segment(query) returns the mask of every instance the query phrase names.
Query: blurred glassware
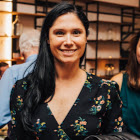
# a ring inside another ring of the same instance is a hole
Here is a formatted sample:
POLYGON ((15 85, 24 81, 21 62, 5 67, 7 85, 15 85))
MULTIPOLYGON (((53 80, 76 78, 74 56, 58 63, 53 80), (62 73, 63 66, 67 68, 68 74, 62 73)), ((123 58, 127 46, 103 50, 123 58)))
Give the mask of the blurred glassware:
POLYGON ((106 64, 105 67, 105 74, 106 76, 110 76, 113 75, 114 67, 114 65, 110 63, 108 64, 106 64))

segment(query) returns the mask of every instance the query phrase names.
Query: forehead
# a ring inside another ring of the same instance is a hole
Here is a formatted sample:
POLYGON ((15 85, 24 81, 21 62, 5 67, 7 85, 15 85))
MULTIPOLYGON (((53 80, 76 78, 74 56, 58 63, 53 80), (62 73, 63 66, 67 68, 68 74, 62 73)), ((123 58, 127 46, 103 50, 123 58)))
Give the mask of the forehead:
POLYGON ((79 26, 83 28, 84 28, 84 26, 82 22, 79 18, 75 13, 66 13, 66 14, 59 16, 54 22, 52 26, 52 28, 64 27, 68 27, 66 28, 73 26, 74 27, 78 27, 79 26))

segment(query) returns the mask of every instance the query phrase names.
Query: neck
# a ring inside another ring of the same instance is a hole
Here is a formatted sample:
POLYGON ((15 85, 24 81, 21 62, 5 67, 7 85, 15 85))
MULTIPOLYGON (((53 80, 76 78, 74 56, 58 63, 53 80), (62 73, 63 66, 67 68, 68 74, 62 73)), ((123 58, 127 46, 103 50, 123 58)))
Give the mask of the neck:
POLYGON ((55 64, 56 76, 56 80, 68 80, 76 78, 80 74, 83 72, 79 67, 79 63, 75 64, 55 64))
POLYGON ((31 57, 29 56, 34 55, 38 53, 31 53, 29 54, 25 54, 23 55, 22 53, 23 58, 24 56, 24 61, 26 61, 28 57, 31 57))

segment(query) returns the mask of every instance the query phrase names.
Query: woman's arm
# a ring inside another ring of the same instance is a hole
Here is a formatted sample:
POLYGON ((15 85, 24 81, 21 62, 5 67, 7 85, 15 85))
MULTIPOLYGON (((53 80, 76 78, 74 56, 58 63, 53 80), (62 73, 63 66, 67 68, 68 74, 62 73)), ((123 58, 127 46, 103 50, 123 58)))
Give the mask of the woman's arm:
POLYGON ((23 101, 25 100, 23 100, 27 85, 28 84, 24 81, 17 81, 13 88, 11 92, 10 101, 10 107, 12 120, 11 121, 12 126, 11 128, 10 139, 13 140, 21 140, 26 139, 25 131, 23 127, 23 124, 22 124, 20 112, 23 106, 23 101))
POLYGON ((119 95, 119 88, 117 83, 115 82, 113 82, 107 81, 105 86, 103 87, 102 88, 102 93, 103 91, 107 92, 106 101, 106 111, 102 121, 103 121, 102 126, 102 134, 108 134, 114 132, 122 132, 123 127, 122 112, 122 102, 119 95))

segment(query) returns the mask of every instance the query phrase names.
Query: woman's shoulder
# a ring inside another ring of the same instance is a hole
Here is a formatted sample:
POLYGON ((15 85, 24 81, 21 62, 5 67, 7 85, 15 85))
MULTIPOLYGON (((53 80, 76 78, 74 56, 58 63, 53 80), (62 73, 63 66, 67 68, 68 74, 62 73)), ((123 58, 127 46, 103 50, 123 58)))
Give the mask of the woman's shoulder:
POLYGON ((98 84, 101 80, 102 78, 99 77, 90 73, 86 72, 87 74, 87 80, 91 82, 90 83, 98 84))
POLYGON ((125 72, 119 72, 121 73, 117 74, 111 78, 111 81, 113 81, 117 82, 119 86, 119 90, 121 91, 121 88, 123 79, 123 75, 127 75, 127 73, 125 72))
POLYGON ((17 81, 13 87, 11 91, 10 102, 10 108, 13 112, 15 110, 20 111, 20 110, 22 107, 24 103, 24 99, 26 94, 25 94, 27 90, 27 78, 23 78, 23 79, 17 81))
POLYGON ((88 80, 92 83, 98 84, 100 88, 104 86, 108 87, 109 86, 113 86, 113 87, 117 85, 117 83, 115 81, 107 80, 97 76, 90 73, 87 73, 88 76, 87 77, 88 80))
POLYGON ((27 89, 27 83, 28 85, 27 78, 23 78, 23 79, 16 81, 16 82, 13 87, 11 91, 11 100, 14 100, 18 98, 23 98, 27 89))
POLYGON ((110 97, 111 100, 114 100, 118 98, 120 99, 119 94, 119 87, 117 83, 117 82, 109 80, 103 79, 99 77, 92 74, 90 74, 88 73, 90 77, 90 83, 93 90, 94 88, 93 92, 96 88, 97 90, 95 91, 98 91, 96 95, 99 96, 99 95, 103 96, 107 98, 108 97, 110 97))
POLYGON ((26 90, 27 90, 27 84, 28 84, 27 80, 28 82, 27 77, 24 78, 16 81, 15 85, 12 87, 15 88, 18 90, 23 90, 21 89, 26 90))

